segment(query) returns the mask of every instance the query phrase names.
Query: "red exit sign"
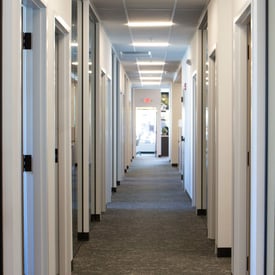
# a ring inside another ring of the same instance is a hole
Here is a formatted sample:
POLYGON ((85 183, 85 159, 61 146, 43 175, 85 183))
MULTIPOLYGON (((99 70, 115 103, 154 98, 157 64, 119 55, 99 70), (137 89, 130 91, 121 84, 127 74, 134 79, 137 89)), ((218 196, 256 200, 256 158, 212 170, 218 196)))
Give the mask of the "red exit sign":
POLYGON ((144 98, 144 103, 148 103, 146 104, 151 103, 152 99, 151 101, 151 98, 144 98))

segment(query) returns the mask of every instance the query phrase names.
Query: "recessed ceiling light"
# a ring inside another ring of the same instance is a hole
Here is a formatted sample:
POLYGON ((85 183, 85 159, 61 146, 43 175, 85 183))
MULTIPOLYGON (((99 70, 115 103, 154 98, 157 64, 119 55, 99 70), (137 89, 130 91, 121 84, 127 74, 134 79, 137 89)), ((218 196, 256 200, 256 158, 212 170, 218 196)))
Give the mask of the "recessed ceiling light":
POLYGON ((165 65, 165 62, 161 61, 139 61, 135 64, 139 65, 150 66, 150 65, 153 66, 160 66, 165 65))
POLYGON ((169 43, 165 42, 135 42, 131 44, 132 46, 139 47, 168 47, 169 45, 169 43))
POLYGON ((150 80, 159 80, 159 81, 163 78, 161 77, 141 77, 139 78, 143 81, 150 80))
POLYGON ((148 22, 144 21, 146 22, 129 22, 125 25, 128 25, 130 27, 168 27, 174 25, 174 23, 170 21, 166 22, 168 21, 163 22, 165 21, 146 21, 148 22))
POLYGON ((78 47, 78 43, 76 42, 71 42, 71 47, 78 47))
POLYGON ((143 82, 141 83, 143 86, 150 85, 150 86, 155 85, 160 85, 160 81, 155 81, 145 82, 141 81, 143 82))
POLYGON ((161 70, 142 70, 138 72, 140 73, 138 74, 161 74, 164 72, 161 70))

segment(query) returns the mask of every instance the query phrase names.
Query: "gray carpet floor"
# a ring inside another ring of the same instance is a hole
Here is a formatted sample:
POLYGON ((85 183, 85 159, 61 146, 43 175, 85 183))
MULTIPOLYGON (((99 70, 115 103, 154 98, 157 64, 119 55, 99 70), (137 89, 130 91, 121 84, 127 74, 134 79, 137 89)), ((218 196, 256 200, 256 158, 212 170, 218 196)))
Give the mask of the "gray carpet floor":
POLYGON ((74 274, 106 274, 121 275, 125 274, 140 275, 198 274, 231 274, 230 270, 231 260, 227 258, 217 258, 214 252, 214 241, 207 239, 206 218, 196 216, 188 197, 183 191, 178 170, 172 167, 167 158, 157 158, 142 156, 136 158, 118 189, 113 195, 112 201, 109 205, 100 222, 93 224, 90 234, 90 241, 82 243, 74 259, 74 274))

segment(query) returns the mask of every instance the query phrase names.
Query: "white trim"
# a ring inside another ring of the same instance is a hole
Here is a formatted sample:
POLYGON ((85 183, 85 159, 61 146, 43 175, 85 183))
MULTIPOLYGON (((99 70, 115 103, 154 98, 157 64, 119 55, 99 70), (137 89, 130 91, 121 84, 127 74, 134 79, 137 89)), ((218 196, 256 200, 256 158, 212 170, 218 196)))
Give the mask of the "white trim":
POLYGON ((82 65, 83 70, 82 71, 83 76, 82 91, 82 114, 81 118, 82 122, 82 140, 81 144, 83 157, 82 155, 83 164, 82 162, 83 170, 81 186, 82 185, 81 193, 82 205, 83 227, 81 232, 89 233, 90 222, 89 205, 89 147, 89 129, 90 113, 89 106, 90 108, 89 99, 89 65, 87 61, 89 58, 89 14, 90 8, 89 1, 83 1, 82 6, 83 4, 83 21, 82 19, 83 25, 83 35, 82 39, 83 43, 82 48, 82 59, 84 62, 82 65))
POLYGON ((58 23, 58 27, 60 30, 61 31, 64 33, 68 33, 72 30, 71 29, 64 19, 60 16, 55 16, 56 23, 57 21, 58 23))
POLYGON ((191 129, 192 133, 191 134, 192 150, 191 155, 192 153, 192 194, 190 194, 192 199, 192 206, 196 206, 196 200, 197 196, 196 189, 197 189, 196 184, 196 142, 195 127, 196 123, 195 118, 195 112, 196 106, 195 102, 194 85, 194 77, 196 77, 196 87, 195 89, 197 90, 198 75, 197 71, 194 71, 192 75, 192 91, 189 92, 191 92, 192 102, 192 115, 191 113, 192 121, 191 129))
POLYGON ((195 166, 194 164, 195 175, 194 180, 195 178, 195 188, 196 190, 195 195, 196 209, 203 209, 203 201, 202 194, 203 196, 202 183, 202 179, 203 175, 202 170, 202 152, 203 148, 202 143, 202 89, 202 75, 201 70, 202 66, 201 49, 202 42, 201 35, 201 29, 196 33, 197 39, 197 48, 194 54, 197 55, 197 64, 198 71, 196 79, 197 80, 196 84, 196 94, 193 95, 195 102, 194 109, 195 113, 194 120, 195 123, 193 124, 194 128, 194 137, 193 135, 195 148, 194 154, 195 166))
POLYGON ((215 239, 215 234, 216 212, 216 175, 217 171, 216 158, 217 158, 216 153, 216 120, 215 116, 216 112, 216 96, 217 90, 216 79, 217 75, 216 64, 216 47, 209 56, 209 92, 208 101, 209 119, 208 138, 209 142, 208 149, 208 200, 207 210, 208 238, 215 239))
POLYGON ((3 0, 3 25, 1 26, 3 31, 3 70, 2 103, 3 108, 2 112, 3 128, 3 151, 2 153, 3 163, 3 248, 4 274, 23 274, 22 249, 22 199, 21 180, 22 174, 21 145, 21 48, 18 44, 21 40, 21 1, 17 1, 3 0), (18 43, 14 43, 16 40, 18 43))
POLYGON ((46 15, 46 9, 33 9, 33 35, 37 38, 33 42, 33 60, 35 60, 33 67, 33 94, 34 109, 33 116, 34 143, 33 154, 33 158, 35 161, 33 166, 35 187, 34 188, 34 204, 35 212, 34 221, 35 243, 34 260, 35 274, 48 274, 48 263, 49 239, 47 227, 48 222, 47 211, 48 203, 46 194, 48 193, 47 186, 47 182, 48 178, 47 174, 48 170, 48 164, 47 159, 48 155, 47 144, 46 110, 47 85, 46 80, 46 72, 47 68, 46 61, 47 54, 46 43, 47 32, 46 15))
POLYGON ((252 70, 252 131, 251 144, 252 148, 251 157, 251 229, 251 257, 250 261, 251 275, 264 274, 264 263, 265 247, 264 243, 265 229, 265 144, 265 98, 266 80, 265 57, 266 50, 265 49, 266 30, 265 26, 266 14, 265 15, 266 9, 265 1, 259 0, 252 1, 252 45, 253 49, 252 64, 254 64, 252 70))
POLYGON ((267 192, 268 196, 267 201, 268 202, 267 209, 267 274, 273 274, 275 266, 274 263, 274 245, 275 217, 274 219, 275 211, 275 184, 274 186, 275 178, 275 171, 274 167, 275 161, 274 159, 275 155, 275 146, 274 137, 275 131, 274 124, 275 110, 274 105, 275 99, 274 86, 275 80, 273 76, 274 70, 274 46, 275 38, 273 28, 274 30, 274 18, 273 14, 275 9, 275 2, 269 0, 268 13, 268 30, 269 28, 268 37, 268 89, 268 153, 268 186, 267 192))
POLYGON ((211 59, 213 55, 217 56, 216 55, 217 44, 215 43, 211 49, 209 49, 209 56, 211 59))
POLYGON ((248 1, 242 8, 238 15, 234 17, 234 21, 233 19, 234 25, 238 24, 236 25, 241 25, 245 23, 246 20, 247 22, 248 17, 251 16, 251 1, 248 1))
POLYGON ((66 30, 65 26, 62 24, 63 20, 59 21, 55 17, 55 28, 62 32, 61 36, 58 41, 59 47, 59 82, 58 80, 59 88, 59 155, 59 229, 59 274, 71 274, 71 264, 72 232, 72 213, 71 197, 72 199, 71 188, 71 184, 67 184, 72 182, 71 175, 71 115, 67 115, 71 113, 71 106, 70 65, 70 35, 66 30))
POLYGON ((233 50, 233 118, 233 237, 232 270, 235 275, 246 273, 247 249, 247 200, 249 196, 246 185, 247 179, 247 119, 248 109, 247 102, 248 101, 247 94, 247 23, 250 17, 251 9, 249 4, 234 21, 235 23, 233 27, 233 41, 234 45, 233 50))
MULTIPOLYGON (((100 39, 97 39, 96 44, 96 62, 97 66, 96 71, 96 100, 95 104, 96 110, 96 119, 95 117, 96 123, 95 127, 96 135, 96 145, 95 149, 96 159, 96 180, 95 205, 95 209, 93 209, 93 214, 100 215, 101 215, 102 211, 101 197, 102 189, 101 178, 102 170, 101 163, 102 153, 100 149, 100 145, 102 141, 101 127, 102 119, 100 113, 101 115, 101 108, 102 110, 101 101, 101 69, 99 68, 100 60, 100 39)), ((100 27, 99 23, 96 23, 96 37, 99 38, 100 31, 100 27)))

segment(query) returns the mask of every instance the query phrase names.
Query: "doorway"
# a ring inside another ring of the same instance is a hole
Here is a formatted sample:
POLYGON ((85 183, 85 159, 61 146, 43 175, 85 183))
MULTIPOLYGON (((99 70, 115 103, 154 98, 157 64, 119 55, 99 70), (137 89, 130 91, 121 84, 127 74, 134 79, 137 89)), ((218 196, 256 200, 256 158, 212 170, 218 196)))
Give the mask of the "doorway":
POLYGON ((202 67, 202 77, 201 81, 202 89, 202 105, 201 103, 202 110, 201 117, 202 115, 201 122, 202 129, 201 132, 202 137, 201 142, 202 142, 201 147, 201 169, 202 169, 201 173, 202 177, 201 184, 201 208, 198 214, 203 215, 207 215, 208 190, 208 171, 209 167, 208 162, 208 152, 209 134, 208 136, 209 128, 209 119, 208 96, 209 78, 208 43, 207 15, 206 15, 201 26, 201 38, 202 42, 201 53, 202 58, 201 60, 202 64, 201 69, 202 67))
POLYGON ((157 116, 157 112, 156 108, 147 108, 149 109, 141 108, 136 108, 136 153, 137 155, 148 154, 156 154, 156 138, 157 116))
POLYGON ((208 131, 208 176, 207 174, 208 182, 208 188, 207 193, 208 197, 207 204, 208 214, 207 212, 207 217, 208 239, 215 239, 216 217, 216 188, 217 168, 216 170, 217 164, 216 162, 217 158, 217 149, 217 142, 216 125, 217 121, 216 112, 217 83, 216 53, 216 49, 210 55, 208 67, 209 67, 209 81, 208 112, 208 120, 209 124, 208 131))
POLYGON ((251 135, 252 130, 251 126, 252 114, 251 112, 252 108, 252 68, 251 27, 251 7, 249 4, 240 17, 236 19, 234 29, 234 51, 233 70, 234 74, 233 101, 233 138, 234 142, 233 153, 233 193, 233 220, 233 246, 232 269, 233 273, 244 274, 250 274, 250 241, 251 233, 250 229, 251 219, 251 167, 251 135))
POLYGON ((78 129, 79 125, 78 120, 79 103, 79 99, 81 91, 81 72, 82 64, 80 56, 81 56, 81 37, 80 26, 81 17, 82 5, 81 1, 73 0, 72 3, 72 20, 71 43, 71 90, 72 94, 71 99, 71 139, 72 161, 72 226, 73 255, 74 257, 80 246, 80 242, 78 240, 78 223, 81 219, 78 215, 79 207, 80 209, 78 198, 79 180, 78 180, 80 171, 79 170, 80 165, 79 160, 77 155, 78 141, 78 129))
POLYGON ((70 72, 67 61, 70 54, 70 40, 69 29, 59 18, 55 18, 55 37, 53 53, 55 53, 54 62, 55 71, 53 72, 54 82, 54 91, 52 94, 54 104, 53 109, 54 113, 53 116, 54 122, 53 127, 54 129, 53 138, 52 156, 54 156, 55 166, 55 186, 53 186, 53 202, 55 225, 53 228, 54 242, 53 246, 55 250, 55 270, 56 274, 67 274, 71 270, 72 250, 72 217, 70 209, 72 209, 71 198, 71 144, 70 133, 71 129, 70 118, 71 105, 70 72))

